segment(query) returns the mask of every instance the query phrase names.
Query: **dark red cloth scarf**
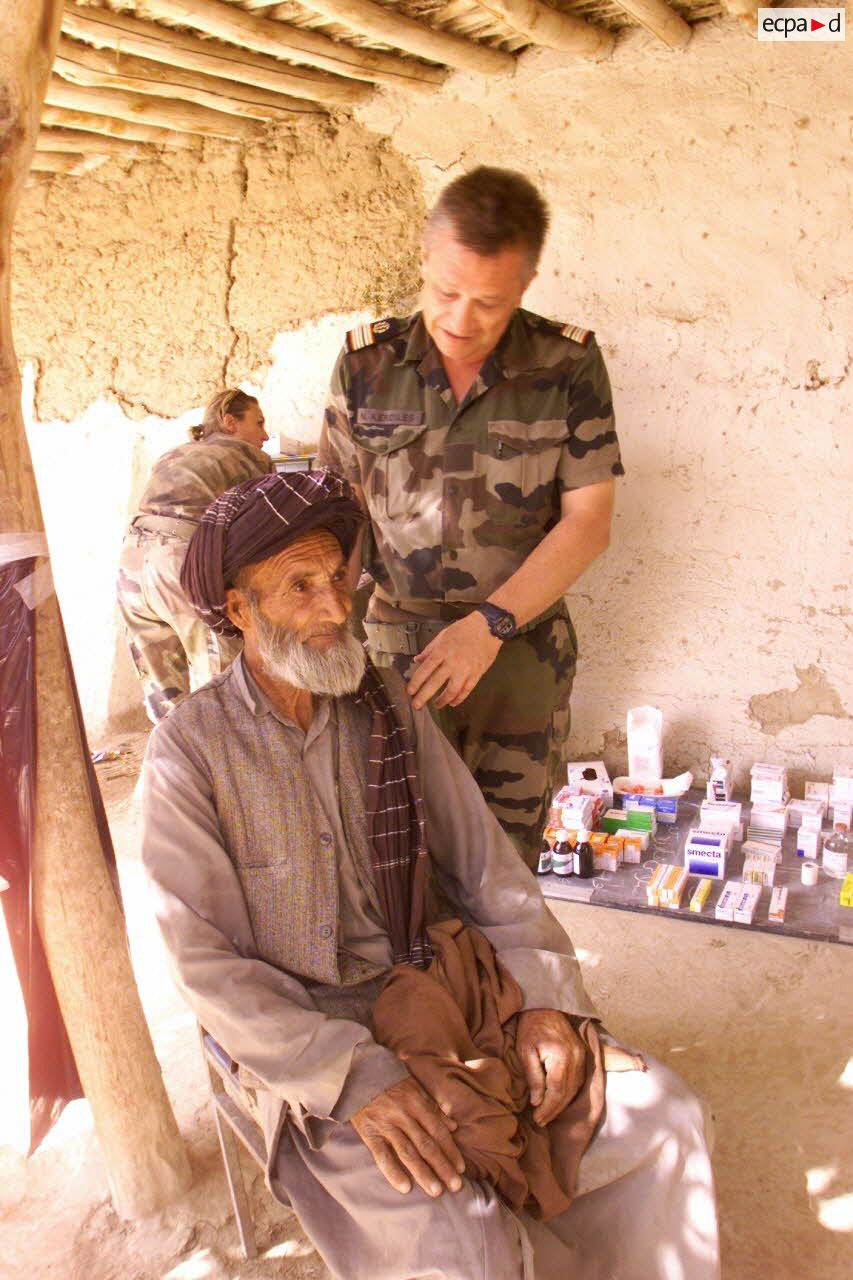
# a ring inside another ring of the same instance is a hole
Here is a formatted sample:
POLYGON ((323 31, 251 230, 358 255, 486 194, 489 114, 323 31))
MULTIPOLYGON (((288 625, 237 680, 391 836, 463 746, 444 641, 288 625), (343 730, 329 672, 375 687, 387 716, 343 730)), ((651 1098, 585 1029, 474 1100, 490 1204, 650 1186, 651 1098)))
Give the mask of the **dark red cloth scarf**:
POLYGON ((375 883, 389 935, 394 963, 408 963, 424 969, 432 956, 424 925, 427 848, 422 798, 415 757, 407 730, 379 674, 368 659, 363 680, 353 700, 366 704, 372 714, 367 781, 367 805, 368 835, 372 845, 375 883))

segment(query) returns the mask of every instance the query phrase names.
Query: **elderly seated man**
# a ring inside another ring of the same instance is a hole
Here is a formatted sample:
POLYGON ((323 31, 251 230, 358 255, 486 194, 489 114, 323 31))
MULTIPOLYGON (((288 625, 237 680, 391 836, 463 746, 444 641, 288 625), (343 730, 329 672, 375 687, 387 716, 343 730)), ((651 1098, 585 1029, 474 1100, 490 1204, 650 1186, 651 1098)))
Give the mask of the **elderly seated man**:
POLYGON ((247 479, 211 504, 189 546, 181 581, 204 622, 224 633, 243 632, 244 650, 230 669, 187 697, 153 732, 145 763, 144 858, 177 982, 189 1005, 257 1087, 265 1122, 270 1187, 295 1210, 333 1275, 348 1280, 710 1280, 719 1275, 714 1194, 701 1104, 669 1069, 620 1048, 600 1029, 571 946, 459 758, 425 712, 413 712, 397 673, 375 671, 346 627, 351 603, 347 559, 363 516, 347 483, 328 471, 247 479))

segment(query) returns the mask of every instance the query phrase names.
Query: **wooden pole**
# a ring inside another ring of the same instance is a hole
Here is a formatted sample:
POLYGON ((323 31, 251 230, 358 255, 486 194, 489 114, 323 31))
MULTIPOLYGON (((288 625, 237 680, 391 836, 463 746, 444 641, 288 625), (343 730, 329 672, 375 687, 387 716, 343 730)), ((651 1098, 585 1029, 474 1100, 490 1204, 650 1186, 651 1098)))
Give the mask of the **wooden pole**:
POLYGON ((531 43, 599 60, 610 56, 616 39, 611 32, 572 15, 556 11, 539 0, 476 0, 477 4, 502 24, 526 37, 531 43))
POLYGON ((151 145, 77 129, 58 129, 42 127, 36 139, 35 147, 37 154, 43 152, 60 152, 90 155, 111 155, 132 159, 158 155, 155 148, 151 145))
POLYGON ((304 7, 352 31, 401 49, 409 53, 451 67, 486 74, 514 71, 516 61, 511 55, 484 44, 427 26, 373 0, 300 0, 304 7))
POLYGON ((152 125, 132 122, 105 114, 74 110, 46 104, 43 108, 41 118, 42 125, 86 131, 98 135, 170 147, 186 148, 201 145, 196 135, 178 132, 152 125))
POLYGON ((30 172, 53 173, 71 173, 86 160, 86 156, 80 153, 52 152, 46 151, 36 151, 33 156, 30 167, 30 172))
POLYGON ((692 36, 692 27, 663 0, 617 0, 618 6, 637 19, 639 23, 672 49, 682 49, 688 44, 692 36))
MULTIPOLYGON (((36 610, 36 661, 38 748, 33 876, 36 919, 81 1078, 103 1150, 116 1210, 125 1216, 150 1214, 185 1192, 190 1182, 189 1164, 163 1084, 134 981, 123 921, 103 855, 89 785, 84 748, 77 721, 56 596, 51 592, 36 610)), ((21 387, 11 330, 10 263, 12 225, 21 190, 29 169, 39 123, 39 113, 59 32, 62 0, 0 0, 0 531, 42 533, 43 522, 21 410, 21 387)))
POLYGON ((63 31, 98 48, 107 48, 165 63, 172 67, 201 72, 280 93, 287 93, 342 107, 351 106, 370 97, 373 90, 368 84, 319 71, 311 67, 289 65, 273 57, 213 41, 102 9, 86 8, 67 2, 63 11, 63 31))
POLYGON ((146 0, 145 11, 148 16, 175 22, 227 42, 270 55, 299 62, 348 77, 394 86, 417 87, 441 84, 446 77, 445 71, 393 55, 355 47, 320 34, 252 14, 223 0, 146 0))
POLYGON ((155 124, 163 128, 232 140, 256 139, 263 136, 265 126, 261 121, 251 118, 243 118, 177 99, 163 100, 148 94, 133 93, 118 89, 92 88, 74 84, 54 75, 47 86, 46 100, 50 105, 114 116, 128 121, 155 124))
POLYGON ((195 103, 214 110, 249 118, 286 120, 301 114, 325 114, 325 108, 317 102, 286 95, 189 70, 168 67, 159 62, 109 50, 99 50, 63 36, 59 43, 54 69, 63 78, 78 85, 124 90, 195 103))

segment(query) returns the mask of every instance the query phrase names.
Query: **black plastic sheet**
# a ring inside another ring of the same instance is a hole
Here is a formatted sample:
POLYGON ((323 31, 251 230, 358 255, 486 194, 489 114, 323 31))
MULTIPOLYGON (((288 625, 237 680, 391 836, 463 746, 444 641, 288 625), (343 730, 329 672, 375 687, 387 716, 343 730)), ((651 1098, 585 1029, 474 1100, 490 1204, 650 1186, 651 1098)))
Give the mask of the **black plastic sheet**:
POLYGON ((32 892, 32 849, 34 817, 36 750, 36 717, 34 671, 35 648, 35 617, 15 587, 33 571, 33 559, 0 565, 0 874, 10 886, 0 894, 8 934, 26 1010, 29 1069, 30 1125, 29 1154, 37 1148, 67 1103, 83 1095, 34 915, 32 892))

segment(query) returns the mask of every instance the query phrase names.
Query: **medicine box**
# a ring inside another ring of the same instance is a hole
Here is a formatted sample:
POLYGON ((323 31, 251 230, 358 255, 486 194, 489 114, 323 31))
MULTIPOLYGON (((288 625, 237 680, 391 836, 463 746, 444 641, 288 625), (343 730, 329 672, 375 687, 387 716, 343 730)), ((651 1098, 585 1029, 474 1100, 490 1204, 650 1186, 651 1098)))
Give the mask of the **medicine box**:
POLYGON ((780 924, 784 923, 788 892, 787 887, 781 886, 775 886, 772 891, 768 913, 768 923, 780 924))
POLYGON ((626 793, 621 796, 621 802, 625 810, 640 807, 654 811, 659 822, 668 825, 676 824, 678 809, 678 796, 670 796, 634 793, 630 794, 626 793))
POLYGON ((731 832, 731 842, 735 841, 740 842, 743 838, 742 815, 742 807, 740 803, 731 801, 726 802, 705 800, 700 807, 700 827, 705 830, 727 831, 731 832))
POLYGON ((684 866, 688 874, 709 877, 719 880, 725 879, 726 856, 728 847, 728 838, 725 832, 707 831, 698 828, 688 831, 684 852, 684 866))
POLYGON ((755 884, 743 884, 741 888, 741 892, 734 910, 734 921, 751 925, 762 891, 762 886, 755 884))
POLYGON ((739 882, 729 881, 725 885, 715 908, 715 918, 720 920, 733 921, 735 908, 738 902, 743 887, 739 882))
POLYGON ((821 832, 802 827, 797 831, 796 842, 797 857, 818 860, 821 838, 821 832))
POLYGON ((757 763, 752 766, 751 773, 751 786, 750 799, 753 803, 764 802, 784 804, 788 797, 788 790, 787 773, 784 767, 762 763, 757 763))

